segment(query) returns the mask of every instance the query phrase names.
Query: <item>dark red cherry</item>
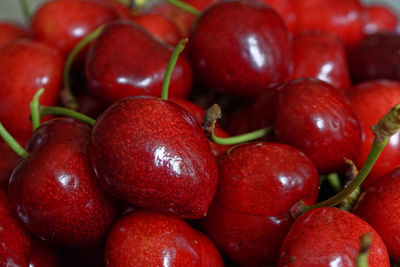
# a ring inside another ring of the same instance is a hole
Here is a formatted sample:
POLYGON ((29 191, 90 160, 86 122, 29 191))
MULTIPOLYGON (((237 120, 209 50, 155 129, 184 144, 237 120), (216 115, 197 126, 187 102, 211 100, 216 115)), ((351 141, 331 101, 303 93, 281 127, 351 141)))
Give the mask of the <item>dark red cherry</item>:
POLYGON ((30 155, 19 162, 10 179, 9 188, 10 201, 14 211, 25 227, 38 237, 54 244, 73 246, 86 246, 96 244, 102 241, 117 214, 117 205, 116 201, 104 193, 100 187, 92 167, 89 163, 88 147, 91 129, 87 125, 68 118, 59 118, 48 121, 35 131, 27 145, 30 155))
POLYGON ((319 173, 323 174, 337 171, 345 164, 345 158, 353 160, 357 157, 361 140, 361 129, 360 124, 350 105, 338 90, 329 84, 316 79, 298 79, 290 82, 279 91, 275 121, 275 140, 284 143, 294 146, 304 152, 314 163, 319 173))
POLYGON ((280 16, 269 6, 264 3, 256 1, 224 1, 211 6, 200 15, 195 22, 189 37, 188 52, 195 73, 198 80, 209 88, 220 92, 234 94, 247 97, 255 97, 269 88, 286 80, 291 70, 292 50, 290 34, 280 16))
POLYGON ((369 233, 372 237, 372 243, 369 250, 368 263, 368 267, 390 267, 389 259, 385 245, 380 237, 374 229, 367 223, 353 214, 336 208, 318 208, 307 212, 301 216, 294 222, 281 247, 279 259, 278 267, 299 267, 308 266, 312 267, 327 266, 355 266, 355 261, 361 246, 360 236, 369 233))
POLYGON ((399 221, 400 209, 400 204, 399 200, 400 196, 400 169, 398 168, 391 172, 382 177, 381 177, 367 187, 360 197, 359 200, 354 209, 354 213, 356 214, 368 222, 379 234, 382 238, 388 249, 390 256, 400 261, 400 225, 399 221))
POLYGON ((164 213, 175 214, 185 218, 201 218, 205 215, 216 191, 217 183, 217 167, 206 138, 201 128, 192 116, 185 110, 176 104, 153 97, 130 97, 115 103, 102 114, 93 127, 91 139, 91 158, 95 170, 105 188, 114 196, 131 204, 164 213))
POLYGON ((105 263, 107 267, 142 266, 183 266, 216 267, 223 266, 220 255, 216 254, 216 249, 209 250, 205 247, 212 245, 209 241, 203 242, 208 238, 193 229, 181 219, 173 216, 162 215, 146 211, 134 211, 122 217, 115 223, 108 236, 106 244, 105 255, 105 263), (213 262, 217 265, 211 265, 207 262, 213 262), (213 256, 218 258, 213 260, 213 256))
POLYGON ((33 238, 32 241, 32 247, 30 256, 29 261, 29 267, 57 267, 61 266, 61 257, 57 248, 45 242, 35 238, 33 238))
POLYGON ((346 47, 351 48, 358 44, 364 36, 363 29, 364 24, 363 17, 363 9, 359 0, 326 0, 322 1, 318 0, 291 0, 297 15, 296 25, 297 33, 306 30, 320 30, 337 34, 346 46, 346 47))
POLYGON ((1 22, 0 25, 0 48, 8 44, 14 40, 20 38, 24 37, 28 37, 30 35, 28 31, 22 27, 10 22, 1 22))
POLYGON ((378 32, 395 32, 399 21, 397 15, 394 11, 383 5, 373 5, 364 7, 363 13, 364 21, 364 32, 367 34, 372 34, 378 32))
MULTIPOLYGON (((102 33, 93 44, 87 57, 86 62, 86 77, 92 93, 108 103, 113 103, 127 96, 147 95, 160 96, 162 84, 167 64, 172 53, 171 47, 156 40, 146 31, 141 27, 133 23, 123 21, 111 23, 105 27, 102 33)), ((188 95, 191 89, 193 79, 190 64, 184 57, 180 56, 172 74, 170 89, 170 96, 175 96, 184 97, 188 95)))
POLYGON ((350 86, 350 76, 348 68, 347 57, 345 48, 341 40, 333 33, 318 31, 304 31, 295 36, 293 43, 294 49, 294 63, 293 72, 291 76, 292 79, 301 78, 316 78, 331 84, 341 92, 345 92, 350 86))
MULTIPOLYGON (((375 124, 394 106, 400 102, 400 82, 385 80, 376 80, 374 81, 369 81, 355 85, 347 92, 346 97, 350 100, 353 110, 360 122, 362 130, 362 136, 359 154, 354 160, 358 168, 362 167, 368 155, 375 136, 369 127, 375 124)), ((400 133, 397 133, 390 138, 388 143, 379 157, 365 181, 363 182, 363 186, 367 186, 378 178, 400 166, 400 133)))
POLYGON ((29 104, 37 90, 43 87, 45 91, 41 98, 42 105, 54 105, 57 99, 61 82, 61 77, 63 66, 63 62, 61 54, 55 49, 43 43, 26 39, 21 39, 13 42, 0 50, 0 82, 1 86, 0 95, 0 120, 11 134, 18 139, 24 140, 28 140, 32 132, 32 124, 29 118, 30 113, 29 104))
POLYGON ((292 0, 260 0, 270 5, 275 9, 282 18, 290 32, 294 33, 295 32, 296 24, 296 13, 294 9, 294 7, 291 1, 292 0))
POLYGON ((318 174, 313 164, 305 155, 295 148, 280 143, 252 142, 234 147, 218 158, 219 174, 220 179, 216 196, 207 215, 203 220, 203 227, 208 235, 227 256, 243 266, 258 266, 275 265, 278 254, 279 247, 291 225, 292 219, 289 211, 297 202, 302 201, 311 205, 316 202, 319 189, 319 181, 318 174))
POLYGON ((11 209, 7 195, 4 191, 0 189, 0 266, 28 266, 29 258, 31 251, 31 243, 29 235, 25 231, 22 227, 19 222, 14 216, 11 209))
POLYGON ((9 146, 9 145, 2 140, 0 140, 0 187, 2 190, 7 191, 8 187, 9 179, 13 170, 15 167, 19 158, 18 157, 15 153, 9 146))
POLYGON ((56 1, 49 1, 45 3, 37 10, 32 18, 32 29, 35 37, 57 48, 66 56, 67 56, 77 43, 87 35, 98 27, 105 23, 118 19, 116 12, 104 1, 78 0, 60 0, 56 1))
POLYGON ((350 72, 353 80, 357 82, 378 79, 385 79, 400 80, 400 55, 398 52, 400 49, 400 33, 382 32, 380 33, 372 34, 366 37, 349 55, 349 60, 350 72))

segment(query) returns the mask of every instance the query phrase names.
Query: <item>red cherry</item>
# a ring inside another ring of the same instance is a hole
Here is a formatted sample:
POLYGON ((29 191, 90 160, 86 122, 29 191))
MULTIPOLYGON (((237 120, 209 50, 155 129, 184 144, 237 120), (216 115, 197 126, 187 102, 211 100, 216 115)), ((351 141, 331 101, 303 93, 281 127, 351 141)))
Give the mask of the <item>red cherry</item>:
POLYGON ((144 14, 133 17, 133 21, 140 25, 148 31, 150 32, 153 37, 170 45, 175 46, 177 45, 181 38, 179 31, 175 25, 170 21, 164 17, 160 15, 156 14, 144 14))
POLYGON ((17 215, 27 229, 40 238, 55 244, 74 246, 86 246, 95 244, 102 241, 116 216, 117 210, 116 201, 104 193, 100 188, 93 170, 89 163, 88 147, 90 135, 90 128, 86 125, 68 118, 61 118, 48 121, 35 131, 26 148, 31 154, 19 162, 10 179, 9 188, 10 201, 17 215))
POLYGON ((29 103, 37 90, 43 87, 46 90, 41 98, 42 105, 54 105, 56 101, 61 83, 61 75, 63 67, 63 62, 62 57, 57 50, 43 43, 25 39, 17 40, 0 50, 0 83, 2 87, 0 91, 0 120, 16 139, 28 140, 32 132, 32 125, 29 119, 30 112, 29 107, 29 103))
POLYGON ((298 79, 290 82, 279 91, 275 121, 275 140, 284 143, 294 146, 304 152, 314 163, 318 171, 323 174, 337 171, 345 164, 345 158, 354 160, 357 157, 361 140, 361 130, 359 122, 352 110, 351 106, 339 92, 335 88, 328 84, 316 79, 298 79))
POLYGON ((351 48, 361 41, 364 36, 363 29, 364 24, 362 14, 363 10, 359 0, 326 0, 322 1, 318 0, 291 0, 297 15, 296 26, 298 32, 305 30, 320 30, 328 32, 336 33, 341 39, 347 47, 351 48))
POLYGON ((294 33, 295 32, 296 24, 296 13, 293 5, 291 1, 292 0, 260 0, 270 5, 274 8, 284 21, 290 32, 294 33))
POLYGON ((4 191, 0 189, 0 265, 5 266, 28 266, 29 258, 31 251, 31 243, 29 235, 26 233, 12 213, 10 205, 8 199, 7 195, 4 191))
POLYGON ((294 48, 294 68, 291 77, 292 79, 301 78, 316 78, 331 84, 343 93, 350 87, 350 76, 348 68, 346 50, 341 40, 334 34, 326 32, 316 31, 305 31, 300 33, 295 37, 293 42, 294 48))
POLYGON ((234 94, 247 97, 255 97, 269 88, 286 80, 291 70, 291 54, 292 50, 290 34, 279 15, 269 6, 257 1, 229 1, 215 4, 204 11, 197 19, 193 26, 188 45, 188 54, 198 79, 208 87, 219 92, 234 94))
POLYGON ((361 244, 360 239, 363 234, 370 233, 372 236, 372 243, 369 251, 368 262, 368 266, 373 267, 390 267, 389 259, 385 245, 380 237, 370 225, 358 217, 348 212, 334 208, 318 208, 307 212, 301 216, 294 222, 281 247, 279 259, 278 267, 285 266, 289 267, 304 266, 316 267, 323 266, 355 266, 355 260, 360 249, 361 244))
MULTIPOLYGON (((367 157, 375 136, 369 126, 376 124, 392 107, 400 102, 400 82, 385 80, 377 80, 375 81, 369 81, 356 85, 349 90, 346 95, 350 101, 354 112, 359 119, 362 129, 362 136, 359 154, 354 160, 358 168, 361 168, 367 157)), ((367 178, 363 183, 364 186, 367 186, 375 180, 394 169, 400 166, 400 133, 396 133, 391 138, 375 164, 367 178)))
MULTIPOLYGON (((101 34, 93 44, 87 57, 86 62, 86 77, 92 93, 108 103, 113 103, 127 96, 147 95, 160 96, 162 84, 167 64, 172 53, 172 49, 167 45, 157 41, 147 32, 136 24, 128 22, 114 22, 106 26, 101 34)), ((191 68, 189 62, 181 55, 174 69, 171 79, 170 94, 172 96, 186 97, 189 94, 193 80, 191 68)))
POLYGON ((372 34, 378 32, 395 32, 399 21, 395 12, 386 7, 382 5, 373 5, 364 7, 363 15, 364 19, 364 32, 367 34, 372 34))
POLYGON ((206 237, 193 229, 182 220, 176 217, 157 214, 146 211, 136 211, 125 215, 116 222, 111 230, 107 239, 105 254, 105 263, 107 267, 142 266, 213 266, 217 267, 223 265, 220 259, 220 255, 216 254, 216 249, 207 249, 206 247, 212 245, 209 241, 205 242, 206 237), (209 265, 209 262, 214 262, 219 265, 209 265), (216 256, 218 259, 211 259, 216 256))
POLYGON ((18 38, 25 37, 29 37, 29 32, 25 29, 13 23, 9 22, 1 22, 0 25, 0 48, 10 43, 14 40, 18 38))
POLYGON ((58 251, 56 247, 50 245, 38 239, 33 238, 32 241, 32 248, 29 260, 29 267, 57 267, 61 266, 61 258, 58 251))
POLYGON ((305 155, 295 148, 280 143, 255 142, 236 146, 218 158, 219 172, 220 179, 216 196, 206 217, 203 221, 203 227, 208 235, 227 256, 244 266, 256 266, 275 265, 279 248, 293 220, 288 212, 297 202, 302 201, 309 204, 315 203, 317 199, 319 184, 318 174, 313 164, 305 155))
POLYGON ((360 197, 359 200, 354 209, 354 213, 356 214, 365 220, 379 233, 387 247, 390 255, 397 260, 400 260, 400 224, 398 219, 397 219, 400 214, 400 205, 399 201, 400 195, 400 169, 398 168, 378 179, 374 183, 370 184, 360 197))
POLYGON ((7 191, 8 187, 9 179, 13 170, 15 167, 19 158, 18 157, 12 149, 1 139, 0 142, 0 159, 1 157, 0 166, 0 188, 5 191, 7 191))
POLYGON ((199 218, 204 216, 207 211, 216 190, 217 182, 217 169, 214 157, 211 153, 207 140, 202 130, 193 117, 184 109, 169 101, 164 101, 154 97, 130 97, 117 102, 104 112, 93 127, 91 141, 91 154, 92 162, 96 172, 105 188, 114 196, 131 204, 164 213, 176 214, 185 218, 199 218))

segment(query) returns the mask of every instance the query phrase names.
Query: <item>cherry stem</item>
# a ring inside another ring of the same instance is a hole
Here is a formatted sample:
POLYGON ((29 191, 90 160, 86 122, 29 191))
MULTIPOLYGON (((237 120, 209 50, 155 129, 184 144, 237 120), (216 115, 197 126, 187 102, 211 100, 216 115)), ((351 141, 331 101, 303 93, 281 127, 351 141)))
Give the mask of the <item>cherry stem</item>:
POLYGON ((222 112, 220 107, 218 104, 214 104, 207 110, 204 116, 203 120, 201 124, 205 132, 211 141, 217 144, 222 145, 234 145, 255 140, 269 135, 273 133, 273 127, 265 127, 251 132, 236 136, 230 137, 224 137, 224 138, 216 136, 214 131, 215 127, 216 121, 222 117, 222 112))
POLYGON ((188 38, 184 38, 178 43, 173 52, 168 63, 165 74, 162 86, 161 97, 162 100, 167 100, 168 98, 169 87, 172 74, 174 68, 181 52, 184 50, 185 46, 188 41, 188 38))
POLYGON ((20 1, 22 5, 23 10, 25 18, 26 18, 27 22, 29 22, 31 18, 31 8, 29 2, 29 0, 20 0, 20 1))
POLYGON ((41 117, 47 115, 59 115, 73 118, 86 123, 92 126, 95 124, 96 120, 87 116, 83 114, 67 108, 61 107, 44 106, 40 106, 39 108, 39 112, 41 117))
POLYGON ((29 105, 30 107, 31 116, 33 128, 33 132, 34 131, 40 126, 40 118, 39 107, 40 105, 39 100, 40 96, 44 93, 44 88, 40 88, 36 93, 33 98, 29 105))
POLYGON ((303 203, 298 206, 292 215, 296 217, 309 210, 320 207, 332 207, 337 205, 350 195, 360 186, 367 176, 377 160, 381 152, 382 152, 389 140, 390 136, 394 135, 400 128, 400 103, 394 107, 375 125, 371 126, 371 128, 375 134, 375 138, 367 158, 364 164, 352 182, 349 184, 341 191, 339 193, 328 199, 315 205, 308 206, 303 203))
POLYGON ((195 16, 201 15, 200 14, 201 12, 199 10, 188 4, 178 0, 164 0, 164 1, 181 9, 195 16))
POLYGON ((82 39, 73 49, 68 56, 65 63, 63 71, 63 79, 64 87, 61 93, 61 98, 65 106, 72 109, 77 109, 78 105, 76 99, 71 91, 71 86, 69 78, 72 65, 76 57, 88 44, 99 36, 103 30, 104 25, 102 25, 82 39))
POLYGON ((372 237, 371 233, 365 233, 367 234, 363 234, 360 239, 361 245, 359 252, 356 259, 355 264, 358 267, 367 267, 369 266, 368 261, 369 253, 372 242, 372 237))
POLYGON ((26 158, 29 154, 12 136, 5 128, 1 122, 0 124, 0 135, 3 139, 18 156, 22 158, 26 158))

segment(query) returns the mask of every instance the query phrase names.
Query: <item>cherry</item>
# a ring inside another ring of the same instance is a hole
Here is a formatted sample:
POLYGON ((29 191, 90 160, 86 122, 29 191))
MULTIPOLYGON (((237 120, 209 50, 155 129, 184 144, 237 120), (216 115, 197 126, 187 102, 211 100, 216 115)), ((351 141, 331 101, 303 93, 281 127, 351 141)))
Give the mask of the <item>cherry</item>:
POLYGON ((8 44, 14 40, 18 38, 25 37, 29 37, 30 34, 29 34, 28 30, 27 30, 22 27, 10 22, 1 22, 0 25, 0 48, 8 44))
POLYGON ((306 30, 320 30, 328 32, 336 33, 348 48, 352 48, 360 42, 364 36, 363 29, 364 24, 363 19, 363 10, 361 4, 358 0, 326 0, 322 1, 318 0, 292 0, 292 3, 296 12, 297 17, 296 24, 297 33, 306 30))
POLYGON ((131 266, 204 266, 214 267, 223 266, 221 258, 213 244, 203 235, 193 229, 182 220, 176 217, 163 215, 146 211, 135 211, 125 215, 116 222, 110 232, 107 239, 105 253, 105 262, 107 267, 118 266, 118 267, 131 266))
MULTIPOLYGON (((360 122, 362 130, 362 139, 358 156, 353 159, 359 169, 363 165, 367 157, 374 138, 374 134, 370 129, 371 125, 376 124, 379 120, 391 107, 400 102, 400 83, 398 82, 387 80, 377 80, 360 83, 354 86, 347 92, 346 96, 351 103, 353 110, 360 122)), ((367 186, 381 176, 400 166, 400 144, 398 141, 400 137, 400 133, 397 133, 391 137, 388 144, 378 159, 363 185, 367 186)))
POLYGON ((279 91, 274 128, 275 128, 275 140, 284 143, 294 146, 304 152, 314 163, 319 173, 324 174, 337 171, 345 164, 345 158, 352 159, 358 156, 359 147, 361 142, 361 132, 360 123, 353 112, 351 107, 345 99, 335 88, 328 84, 316 79, 298 79, 290 82, 279 91))
POLYGON ((61 266, 61 258, 60 256, 57 248, 46 243, 45 242, 35 238, 32 238, 32 247, 30 256, 29 261, 29 267, 57 267, 61 266))
POLYGON ((63 65, 62 57, 57 50, 43 43, 26 39, 21 39, 13 42, 0 50, 0 83, 2 87, 0 91, 0 120, 9 131, 19 140, 28 140, 32 132, 32 126, 29 117, 29 102, 38 89, 44 87, 46 90, 42 98, 42 103, 46 105, 54 105, 57 99, 61 82, 61 76, 63 65))
POLYGON ((400 80, 400 55, 398 52, 400 48, 400 33, 382 32, 380 33, 372 34, 366 37, 349 55, 349 61, 350 71, 352 78, 355 82, 360 82, 368 80, 381 79, 385 79, 400 80))
POLYGON ((300 266, 339 266, 355 266, 355 261, 361 245, 360 239, 362 235, 370 233, 372 237, 372 243, 370 247, 368 261, 368 266, 372 267, 379 266, 389 267, 389 259, 385 245, 380 237, 374 229, 366 222, 351 213, 339 209, 326 207, 311 210, 301 216, 295 221, 281 246, 278 267, 285 266, 291 267, 300 266))
POLYGON ((348 68, 346 50, 341 40, 335 34, 321 31, 304 31, 295 36, 293 43, 294 49, 294 68, 291 77, 292 79, 301 78, 316 78, 331 84, 343 93, 350 87, 350 76, 348 68))
POLYGON ((256 266, 275 265, 279 247, 291 225, 292 219, 289 210, 300 200, 312 204, 316 202, 318 193, 319 181, 317 172, 313 164, 305 155, 295 148, 283 144, 264 142, 253 142, 234 147, 218 158, 219 174, 220 179, 216 196, 207 215, 203 220, 203 227, 209 236, 226 255, 241 265, 246 266, 256 266))
POLYGON ((363 15, 364 19, 364 32, 367 34, 372 34, 378 32, 395 32, 398 23, 398 19, 396 13, 385 6, 381 5, 372 5, 364 7, 363 15))
POLYGON ((208 87, 219 92, 234 94, 247 97, 254 97, 271 87, 286 80, 291 70, 291 54, 292 48, 290 34, 279 15, 267 4, 256 1, 224 1, 211 6, 198 17, 193 26, 189 39, 188 53, 195 73, 198 79, 208 87))
MULTIPOLYGON (((159 96, 161 92, 162 82, 167 64, 172 52, 170 47, 162 43, 155 40, 152 36, 139 26, 135 24, 127 22, 114 22, 106 26, 103 31, 93 44, 86 59, 86 77, 92 93, 108 103, 113 103, 125 97, 129 96, 146 95, 159 96)), ((183 57, 178 60, 178 62, 172 76, 171 87, 171 96, 185 97, 189 94, 193 80, 191 68, 189 62, 183 57)))
POLYGON ((400 260, 400 245, 399 241, 400 233, 400 225, 398 219, 400 209, 399 200, 400 196, 399 192, 400 186, 400 169, 398 168, 391 172, 382 177, 381 177, 367 187, 364 193, 360 196, 359 200, 354 209, 354 213, 356 214, 368 222, 379 234, 382 238, 388 249, 390 256, 394 257, 396 260, 400 260))
POLYGON ((166 18, 157 14, 153 14, 144 14, 133 17, 133 21, 135 22, 143 27, 152 34, 153 37, 170 45, 175 46, 177 45, 181 38, 179 31, 175 25, 170 21, 166 18))
POLYGON ((29 256, 31 252, 31 243, 29 235, 26 233, 12 213, 7 195, 4 191, 0 189, 0 265, 5 266, 28 266, 29 256))
POLYGON ((270 5, 275 9, 277 13, 281 16, 285 23, 291 33, 294 33, 296 28, 296 13, 293 5, 291 1, 292 0, 260 0, 270 5))
POLYGON ((5 191, 7 191, 8 187, 9 179, 14 168, 15 167, 18 160, 18 157, 10 147, 1 138, 0 141, 0 159, 1 157, 0 166, 0 188, 5 191))
POLYGON ((73 246, 84 246, 96 244, 102 241, 117 214, 116 201, 104 193, 99 186, 94 172, 89 163, 88 148, 90 133, 90 129, 87 125, 69 118, 59 118, 48 121, 35 131, 27 145, 27 149, 30 154, 19 162, 10 179, 9 188, 10 201, 14 211, 25 227, 38 237, 54 244, 73 246))

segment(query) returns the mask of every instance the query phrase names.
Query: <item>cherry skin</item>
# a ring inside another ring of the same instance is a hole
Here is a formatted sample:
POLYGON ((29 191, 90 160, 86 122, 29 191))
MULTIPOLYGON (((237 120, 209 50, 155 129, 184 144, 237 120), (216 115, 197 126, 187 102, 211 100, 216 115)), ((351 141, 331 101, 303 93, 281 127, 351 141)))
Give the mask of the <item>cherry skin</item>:
POLYGON ((61 266, 61 258, 60 256, 57 248, 45 242, 38 239, 33 238, 32 241, 32 247, 30 256, 29 261, 29 267, 57 267, 61 266))
POLYGON ((306 30, 320 30, 337 34, 343 42, 347 48, 352 48, 360 42, 364 36, 363 29, 364 24, 363 17, 363 10, 359 0, 326 0, 322 1, 318 0, 291 0, 297 15, 296 25, 297 33, 306 30))
POLYGON ((355 266, 355 261, 361 246, 360 237, 369 232, 372 236, 372 243, 369 251, 368 262, 368 267, 390 267, 389 259, 385 245, 380 237, 374 229, 367 223, 353 214, 336 208, 318 208, 307 212, 301 216, 295 221, 281 246, 278 267, 287 266, 287 267, 308 266, 312 267, 333 266, 355 266))
POLYGON ((29 258, 31 251, 31 241, 29 236, 22 227, 18 220, 13 215, 7 195, 4 191, 0 189, 0 266, 28 266, 29 258))
POLYGON ((313 205, 316 201, 319 189, 319 181, 318 174, 313 164, 305 155, 295 148, 283 144, 266 142, 253 142, 234 147, 218 158, 219 174, 220 179, 216 196, 207 215, 203 220, 203 227, 208 235, 227 256, 243 266, 256 266, 275 265, 278 254, 279 247, 291 225, 292 218, 288 211, 300 201, 313 205))
POLYGON ((14 211, 27 229, 40 238, 54 244, 72 246, 87 246, 99 243, 104 239, 107 232, 117 214, 117 202, 101 190, 92 167, 89 163, 88 149, 90 134, 90 129, 87 125, 69 118, 57 118, 45 123, 35 131, 27 145, 30 155, 19 162, 10 179, 9 188, 10 201, 14 211))
POLYGON ((134 205, 163 213, 175 214, 184 218, 201 218, 205 215, 216 191, 217 183, 217 168, 215 159, 210 150, 207 139, 201 128, 192 116, 185 110, 179 106, 169 101, 164 101, 154 97, 143 96, 126 98, 114 104, 103 113, 93 127, 91 139, 91 158, 93 166, 100 180, 107 191, 116 197, 134 205))
POLYGON ((400 207, 398 199, 400 198, 399 190, 400 188, 400 169, 398 168, 391 172, 382 177, 381 177, 367 187, 360 197, 359 200, 354 209, 354 213, 368 222, 379 234, 382 238, 388 249, 390 256, 400 261, 400 244, 399 240, 400 234, 400 225, 398 220, 400 213, 400 207))
POLYGON ((372 34, 368 36, 350 53, 349 58, 350 73, 354 82, 360 82, 368 80, 381 79, 385 79, 400 80, 400 56, 398 52, 400 48, 400 33, 382 32, 380 33, 372 34))
MULTIPOLYGON (((376 80, 361 83, 354 86, 348 90, 346 96, 349 100, 355 113, 359 120, 362 128, 362 136, 359 154, 354 160, 357 167, 361 168, 367 157, 375 136, 369 127, 375 124, 394 106, 400 102, 400 82, 385 80, 376 80)), ((392 136, 373 167, 367 178, 363 183, 363 186, 367 186, 380 177, 398 167, 400 167, 400 142, 399 144, 400 132, 392 136)))
MULTIPOLYGON (((92 93, 107 103, 113 103, 127 96, 147 95, 160 96, 162 84, 167 64, 172 53, 172 48, 169 46, 156 40, 147 32, 141 27, 136 24, 128 22, 116 22, 108 24, 102 33, 95 41, 92 46, 86 59, 86 77, 92 93)), ((189 62, 182 56, 180 56, 172 74, 170 89, 170 96, 186 97, 189 93, 191 89, 193 77, 191 68, 189 62)))
POLYGON ((29 37, 30 33, 29 35, 29 31, 13 23, 9 22, 1 22, 0 25, 0 48, 8 44, 14 40, 18 38, 27 37, 29 37))
POLYGON ((0 92, 0 120, 6 128, 13 136, 19 140, 28 140, 32 132, 32 125, 29 119, 30 112, 29 107, 29 103, 37 90, 43 87, 45 91, 41 98, 42 105, 54 105, 57 99, 61 82, 61 75, 63 67, 63 62, 61 54, 55 49, 43 43, 26 39, 21 39, 13 42, 0 50, 0 82, 2 89, 0 92))
POLYGON ((45 3, 37 10, 32 18, 32 27, 34 35, 37 39, 41 40, 57 48, 66 56, 67 56, 77 43, 88 34, 103 24, 118 19, 117 14, 107 4, 100 1, 80 0, 60 0, 56 1, 50 1, 45 3))
POLYGON ((133 21, 140 25, 152 34, 152 36, 159 40, 164 42, 172 46, 176 46, 182 37, 181 36, 176 26, 170 21, 166 18, 160 15, 156 14, 144 14, 133 17, 133 21))
POLYGON ((373 5, 364 7, 363 13, 365 22, 364 27, 364 32, 367 34, 372 34, 378 32, 395 32, 399 21, 395 12, 391 10, 385 6, 381 5, 373 5))
POLYGON ((213 246, 210 241, 203 242, 208 238, 193 229, 181 219, 176 217, 163 215, 146 211, 135 211, 125 215, 116 222, 110 232, 107 239, 105 251, 105 263, 106 267, 143 266, 195 266, 203 267, 210 266, 223 266, 222 260, 215 247, 210 249, 209 246, 213 246), (209 265, 212 263, 217 263, 217 265, 209 265))
POLYGON ((13 170, 15 167, 19 158, 18 157, 15 153, 15 152, 11 150, 7 143, 6 143, 2 140, 0 140, 0 159, 1 157, 0 166, 0 188, 5 191, 7 191, 8 187, 9 179, 13 170))
POLYGON ((275 128, 275 141, 288 144, 302 150, 314 163, 319 173, 324 174, 337 171, 345 164, 345 158, 354 160, 358 155, 359 148, 361 141, 361 129, 360 124, 351 107, 344 97, 333 87, 327 83, 316 79, 298 79, 290 82, 279 91, 274 128, 275 128))
POLYGON ((335 34, 321 31, 304 31, 295 36, 293 43, 294 49, 294 68, 291 77, 292 79, 301 78, 316 78, 329 83, 343 93, 350 87, 350 76, 348 68, 347 57, 345 48, 341 40, 335 34))
POLYGON ((290 32, 294 34, 296 27, 296 13, 294 9, 294 7, 291 1, 292 0, 260 0, 268 4, 275 9, 280 16, 281 16, 290 32))
POLYGON ((207 87, 220 92, 253 98, 269 88, 286 80, 291 70, 291 54, 292 50, 290 34, 279 15, 268 5, 256 1, 224 1, 211 6, 198 17, 193 26, 188 45, 188 54, 197 78, 207 87))

